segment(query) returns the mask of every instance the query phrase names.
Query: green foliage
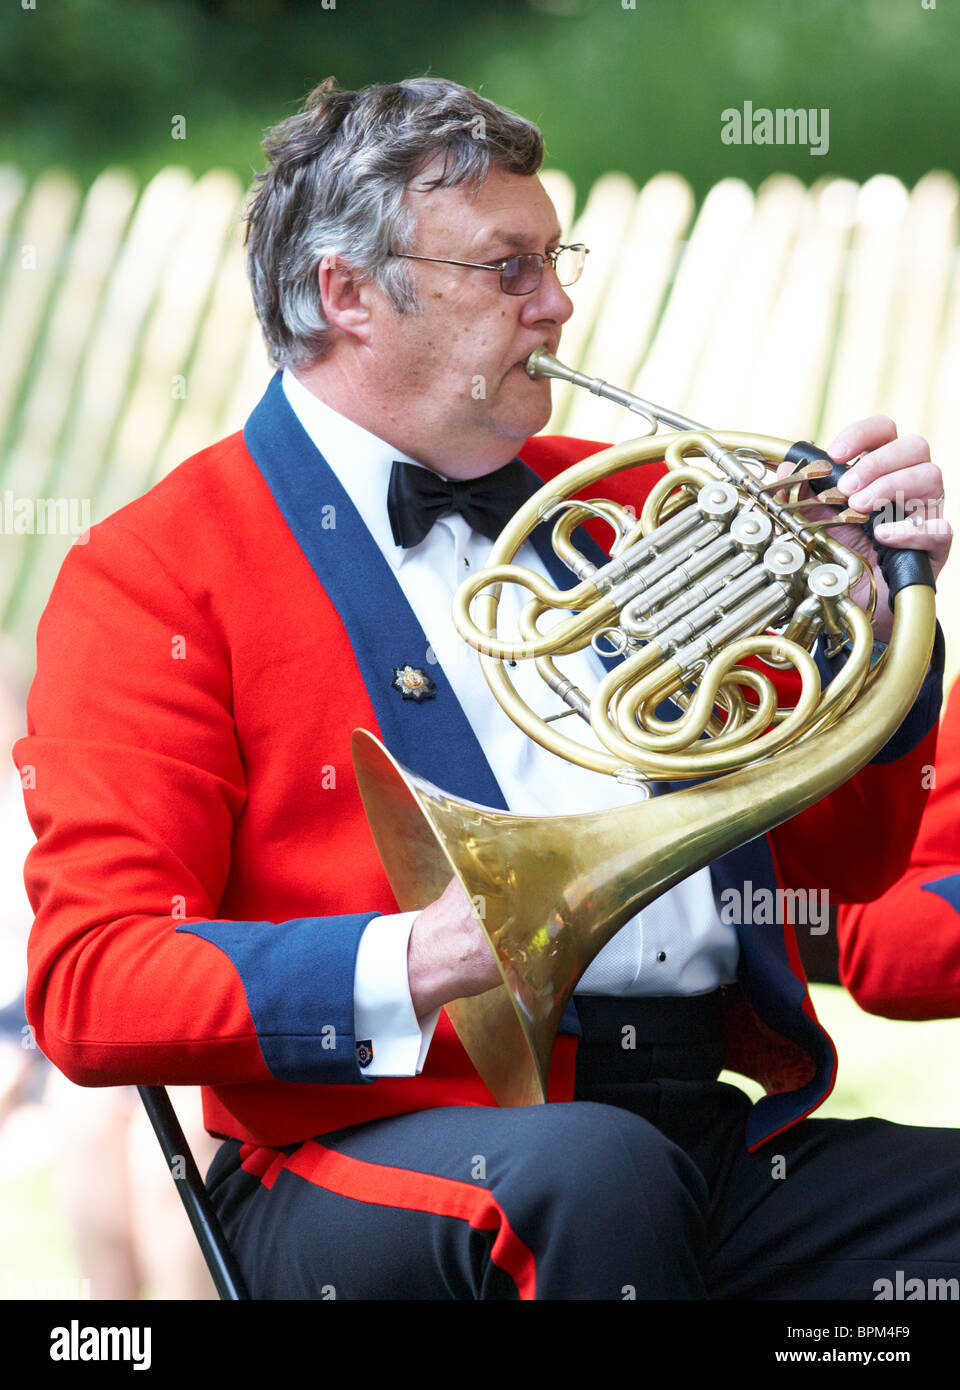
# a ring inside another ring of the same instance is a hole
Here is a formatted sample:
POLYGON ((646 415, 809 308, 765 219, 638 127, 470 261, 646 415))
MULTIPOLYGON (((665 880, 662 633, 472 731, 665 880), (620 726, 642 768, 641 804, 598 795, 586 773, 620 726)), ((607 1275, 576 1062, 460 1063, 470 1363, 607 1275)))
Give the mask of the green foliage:
POLYGON ((198 171, 222 163, 245 178, 262 163, 258 147, 263 130, 297 108, 306 91, 331 72, 350 87, 431 71, 457 79, 541 122, 547 135, 551 163, 569 171, 582 191, 604 170, 619 167, 641 181, 660 169, 678 169, 701 195, 719 178, 734 174, 756 185, 773 170, 787 170, 810 182, 828 172, 863 179, 882 169, 911 183, 930 167, 956 168, 956 76, 960 20, 949 0, 930 10, 919 0, 796 0, 790 6, 764 0, 497 0, 464 5, 445 0, 135 0, 13 0, 0 13, 0 156, 32 170, 54 163, 70 166, 86 180, 110 161, 128 163, 142 176, 173 160, 198 171), (720 141, 721 112, 749 100, 756 106, 829 109, 830 151, 821 158, 798 146, 727 146, 720 141), (178 114, 186 119, 186 140, 171 139, 171 119, 178 114))

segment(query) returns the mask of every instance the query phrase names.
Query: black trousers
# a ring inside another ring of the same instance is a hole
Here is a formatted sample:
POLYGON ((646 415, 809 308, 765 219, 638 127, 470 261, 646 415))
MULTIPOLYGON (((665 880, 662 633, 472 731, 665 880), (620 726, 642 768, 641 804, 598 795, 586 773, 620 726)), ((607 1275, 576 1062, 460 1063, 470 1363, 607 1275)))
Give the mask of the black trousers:
POLYGON ((792 1299, 871 1300, 920 1278, 929 1297, 960 1297, 960 1131, 895 1125, 881 1120, 805 1120, 751 1155, 743 1132, 750 1101, 741 1090, 716 1081, 721 1063, 718 1001, 577 1000, 583 1028, 574 1102, 516 1110, 455 1106, 374 1121, 278 1151, 226 1141, 211 1166, 206 1182, 255 1299, 792 1299), (637 1046, 624 1047, 628 1024, 637 1046))

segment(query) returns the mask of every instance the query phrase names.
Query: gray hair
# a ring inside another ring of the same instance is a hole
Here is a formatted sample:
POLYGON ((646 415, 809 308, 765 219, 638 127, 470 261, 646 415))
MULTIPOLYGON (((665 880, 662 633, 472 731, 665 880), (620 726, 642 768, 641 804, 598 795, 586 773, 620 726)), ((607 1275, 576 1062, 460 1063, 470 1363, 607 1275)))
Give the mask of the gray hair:
POLYGON ((427 187, 483 184, 491 163, 507 172, 534 176, 543 162, 542 134, 535 125, 454 82, 425 77, 353 91, 339 90, 331 77, 310 92, 301 112, 271 129, 262 145, 270 166, 257 176, 246 213, 247 268, 257 313, 274 366, 302 366, 323 356, 331 346, 332 330, 322 311, 316 270, 323 256, 338 254, 378 285, 398 314, 420 309, 406 264, 391 254, 413 247, 414 217, 403 199, 407 184, 439 155, 443 166, 427 187))

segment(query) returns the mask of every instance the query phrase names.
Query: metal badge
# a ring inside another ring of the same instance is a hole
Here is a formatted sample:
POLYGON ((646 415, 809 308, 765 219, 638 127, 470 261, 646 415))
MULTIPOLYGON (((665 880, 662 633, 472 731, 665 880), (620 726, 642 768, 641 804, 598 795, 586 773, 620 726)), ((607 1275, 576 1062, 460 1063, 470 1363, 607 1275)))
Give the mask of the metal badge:
POLYGON ((393 668, 394 679, 391 684, 400 691, 403 699, 420 702, 426 699, 435 698, 436 690, 435 682, 420 668, 414 668, 408 664, 398 668, 393 668))

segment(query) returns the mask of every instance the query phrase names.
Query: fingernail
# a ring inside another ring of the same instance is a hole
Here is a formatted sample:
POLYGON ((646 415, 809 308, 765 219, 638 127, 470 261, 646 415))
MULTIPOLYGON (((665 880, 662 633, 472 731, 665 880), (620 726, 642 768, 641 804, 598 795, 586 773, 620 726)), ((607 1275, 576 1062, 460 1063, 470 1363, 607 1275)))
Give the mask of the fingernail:
POLYGON ((840 490, 845 493, 848 497, 859 490, 861 483, 855 469, 851 469, 844 473, 838 481, 837 485, 840 490))
POLYGON ((838 462, 850 456, 852 451, 847 441, 843 437, 839 437, 827 448, 827 452, 838 462))

